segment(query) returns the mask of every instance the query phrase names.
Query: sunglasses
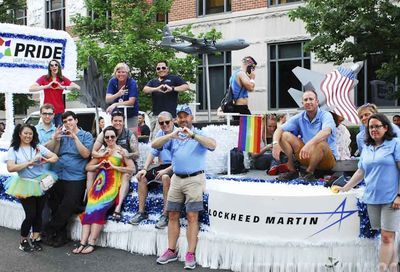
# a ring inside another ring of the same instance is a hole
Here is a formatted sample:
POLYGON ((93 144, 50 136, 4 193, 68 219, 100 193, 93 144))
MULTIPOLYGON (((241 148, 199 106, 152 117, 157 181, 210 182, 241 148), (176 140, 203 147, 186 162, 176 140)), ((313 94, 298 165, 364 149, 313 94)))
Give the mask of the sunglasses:
POLYGON ((114 135, 109 135, 111 136, 107 135, 103 137, 106 139, 114 139, 117 137, 114 135))
POLYGON ((161 126, 165 124, 165 125, 169 125, 170 121, 171 120, 166 120, 168 121, 160 121, 159 124, 161 126))
POLYGON ((168 68, 165 66, 161 66, 163 67, 157 67, 156 70, 158 71, 162 70, 166 70, 168 68))
POLYGON ((50 67, 58 67, 58 64, 56 63, 54 64, 50 64, 50 67))

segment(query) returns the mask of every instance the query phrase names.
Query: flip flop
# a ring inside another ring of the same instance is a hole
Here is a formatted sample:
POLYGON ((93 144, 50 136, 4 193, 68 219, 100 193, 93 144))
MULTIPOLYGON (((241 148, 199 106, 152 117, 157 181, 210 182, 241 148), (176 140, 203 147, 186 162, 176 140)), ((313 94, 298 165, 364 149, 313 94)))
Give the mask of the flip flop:
POLYGON ((82 253, 82 249, 83 251, 87 246, 87 245, 80 243, 77 247, 72 250, 73 255, 74 254, 78 254, 82 253))
POLYGON ((80 252, 83 254, 89 254, 95 251, 95 245, 89 244, 87 244, 83 250, 80 252))

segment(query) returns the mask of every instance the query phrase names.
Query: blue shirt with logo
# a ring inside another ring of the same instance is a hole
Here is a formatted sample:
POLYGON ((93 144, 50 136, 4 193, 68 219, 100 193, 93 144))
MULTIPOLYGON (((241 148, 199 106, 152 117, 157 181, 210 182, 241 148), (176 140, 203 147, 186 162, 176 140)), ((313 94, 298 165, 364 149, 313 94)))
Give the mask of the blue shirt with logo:
MULTIPOLYGON (((159 158, 162 162, 162 164, 170 164, 172 163, 171 154, 170 150, 164 148, 166 144, 165 143, 162 149, 156 149, 152 148, 151 153, 154 156, 159 158)), ((155 138, 157 138, 166 135, 165 131, 159 130, 155 138)), ((177 129, 174 126, 173 130, 177 129)))
MULTIPOLYGON (((59 159, 54 165, 53 168, 60 180, 71 181, 75 181, 86 180, 86 172, 85 168, 87 163, 88 163, 88 159, 81 156, 76 146, 74 138, 68 137, 62 137, 60 141, 60 148, 58 153, 59 159)), ((90 133, 80 129, 77 134, 77 136, 81 142, 87 149, 92 150, 93 142, 93 137, 90 133)))
MULTIPOLYGON (((133 117, 138 115, 139 106, 138 99, 139 94, 138 91, 137 84, 135 80, 131 78, 127 78, 126 86, 128 90, 123 96, 115 99, 114 102, 119 102, 121 98, 123 101, 127 101, 132 97, 136 98, 134 103, 133 108, 127 108, 127 118, 133 117)), ((119 90, 118 83, 118 79, 114 77, 112 78, 111 78, 108 84, 107 90, 107 94, 112 94, 112 95, 118 92, 119 90)), ((117 109, 117 108, 113 111, 118 110, 122 112, 124 112, 123 108, 117 109)))
MULTIPOLYGON (((191 174, 196 172, 205 170, 205 156, 207 151, 209 150, 197 141, 193 139, 182 133, 183 134, 179 134, 179 139, 171 139, 163 145, 162 149, 166 149, 171 152, 172 160, 173 172, 177 174, 191 174)), ((197 133, 195 134, 204 135, 201 131, 195 128, 192 128, 192 132, 197 133)))
POLYGON ((358 167, 364 171, 364 179, 366 184, 366 188, 363 197, 363 201, 368 204, 387 204, 393 202, 399 192, 399 170, 396 163, 400 161, 400 138, 394 138, 391 140, 385 140, 382 145, 376 147, 372 145, 365 145, 358 164, 358 167))
POLYGON ((313 120, 310 121, 305 111, 295 115, 288 120, 281 128, 285 131, 291 132, 295 131, 300 135, 304 143, 306 143, 312 139, 317 133, 326 128, 331 128, 331 135, 327 138, 327 142, 334 156, 337 158, 336 141, 336 126, 333 118, 331 113, 322 110, 318 108, 317 113, 313 120))

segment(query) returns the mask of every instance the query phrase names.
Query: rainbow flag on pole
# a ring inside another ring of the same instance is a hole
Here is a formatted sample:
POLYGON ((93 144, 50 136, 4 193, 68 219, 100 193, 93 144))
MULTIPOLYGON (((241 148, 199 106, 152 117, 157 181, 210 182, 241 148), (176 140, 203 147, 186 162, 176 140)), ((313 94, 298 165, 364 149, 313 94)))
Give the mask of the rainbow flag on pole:
POLYGON ((260 151, 261 132, 262 128, 262 116, 241 116, 240 119, 239 129, 238 150, 243 151, 254 153, 259 153, 260 151))

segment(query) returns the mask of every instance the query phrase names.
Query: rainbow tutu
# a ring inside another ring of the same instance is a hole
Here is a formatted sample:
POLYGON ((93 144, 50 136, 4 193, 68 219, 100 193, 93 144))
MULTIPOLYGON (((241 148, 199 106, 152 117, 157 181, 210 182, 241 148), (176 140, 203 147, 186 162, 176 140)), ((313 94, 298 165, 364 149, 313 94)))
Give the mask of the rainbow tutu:
POLYGON ((42 196, 45 192, 41 189, 40 184, 41 180, 48 175, 52 175, 55 180, 57 180, 57 175, 51 173, 47 173, 35 178, 37 179, 22 178, 17 175, 9 177, 4 184, 5 191, 7 194, 17 198, 26 198, 34 196, 42 196))

